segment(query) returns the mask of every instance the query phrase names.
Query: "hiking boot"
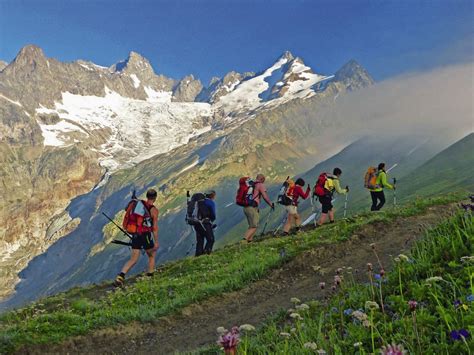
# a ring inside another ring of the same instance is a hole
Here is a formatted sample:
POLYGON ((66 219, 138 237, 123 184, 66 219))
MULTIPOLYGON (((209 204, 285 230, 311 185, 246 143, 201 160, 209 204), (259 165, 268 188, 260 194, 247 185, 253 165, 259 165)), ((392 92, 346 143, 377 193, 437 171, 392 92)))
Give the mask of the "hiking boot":
POLYGON ((122 287, 124 286, 125 278, 125 277, 119 274, 115 279, 113 283, 114 286, 117 287, 122 287))

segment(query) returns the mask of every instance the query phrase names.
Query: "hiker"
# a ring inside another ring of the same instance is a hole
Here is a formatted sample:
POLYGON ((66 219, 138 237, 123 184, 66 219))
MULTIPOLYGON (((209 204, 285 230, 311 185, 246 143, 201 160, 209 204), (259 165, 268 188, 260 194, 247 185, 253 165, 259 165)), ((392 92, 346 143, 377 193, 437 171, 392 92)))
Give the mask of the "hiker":
POLYGON ((262 197, 269 206, 274 210, 274 203, 271 202, 264 184, 265 180, 265 176, 262 174, 258 174, 254 182, 247 178, 241 178, 239 181, 239 189, 237 194, 236 203, 244 207, 243 210, 248 222, 249 227, 246 232, 244 238, 248 243, 252 242, 254 236, 257 230, 259 223, 259 208, 260 200, 262 197), (243 184, 247 184, 247 191, 245 188, 243 184))
POLYGON ((144 249, 148 257, 148 276, 152 275, 155 268, 155 259, 156 253, 159 247, 158 238, 158 210, 154 205, 157 198, 157 192, 153 189, 149 189, 146 194, 147 201, 136 200, 132 200, 127 207, 126 213, 124 219, 124 228, 128 231, 134 231, 132 234, 131 257, 129 261, 124 265, 121 271, 117 276, 114 282, 115 287, 122 286, 125 281, 125 275, 137 262, 139 258, 141 249, 144 249), (143 206, 143 212, 141 215, 137 210, 143 206))
POLYGON ((283 228, 284 235, 289 235, 289 232, 293 223, 296 225, 296 230, 299 231, 301 224, 301 220, 300 216, 297 211, 298 201, 299 198, 307 199, 310 193, 311 189, 309 183, 307 187, 306 192, 303 192, 303 188, 305 184, 305 182, 302 178, 298 178, 295 183, 291 190, 287 193, 291 198, 291 204, 285 207, 288 214, 286 222, 283 228))
POLYGON ((216 195, 215 191, 211 190, 205 194, 205 198, 202 204, 199 205, 199 215, 200 223, 194 224, 194 228, 196 233, 196 249, 195 256, 199 256, 205 254, 211 254, 214 242, 214 233, 213 229, 217 226, 213 223, 216 219, 216 207, 214 202, 216 195), (204 240, 206 243, 204 247, 204 240))
POLYGON ((385 202, 385 197, 383 189, 387 188, 395 190, 395 185, 391 185, 387 180, 387 175, 385 171, 385 163, 379 163, 377 170, 377 175, 375 185, 374 187, 370 188, 370 192, 372 201, 371 211, 378 211, 384 206, 385 202))
POLYGON ((349 188, 347 185, 345 189, 341 189, 339 179, 342 174, 342 170, 340 168, 336 168, 333 170, 333 174, 322 173, 319 177, 315 187, 315 193, 319 198, 319 200, 322 206, 322 211, 321 216, 319 220, 316 225, 316 227, 322 226, 325 222, 329 214, 330 223, 334 223, 334 209, 332 203, 333 196, 334 192, 341 194, 346 194, 349 192, 349 188))

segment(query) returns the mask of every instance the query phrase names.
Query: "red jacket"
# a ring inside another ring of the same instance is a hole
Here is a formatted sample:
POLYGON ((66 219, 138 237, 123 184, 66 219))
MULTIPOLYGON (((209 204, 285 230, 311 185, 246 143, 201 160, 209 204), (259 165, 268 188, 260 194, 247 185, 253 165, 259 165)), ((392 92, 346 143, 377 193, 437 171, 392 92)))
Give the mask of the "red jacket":
POLYGON ((295 185, 293 192, 293 203, 291 203, 295 206, 298 206, 298 201, 299 197, 302 197, 303 199, 307 199, 309 195, 311 190, 309 186, 307 188, 306 192, 303 192, 303 190, 301 186, 299 185, 295 185))

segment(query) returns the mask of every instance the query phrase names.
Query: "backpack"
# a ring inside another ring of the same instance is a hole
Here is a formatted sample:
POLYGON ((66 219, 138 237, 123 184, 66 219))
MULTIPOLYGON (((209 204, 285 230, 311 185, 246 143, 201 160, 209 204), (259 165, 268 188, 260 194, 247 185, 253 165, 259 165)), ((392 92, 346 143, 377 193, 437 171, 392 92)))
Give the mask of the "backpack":
POLYGON ((377 176, 377 169, 374 167, 369 167, 367 170, 367 171, 364 178, 364 187, 369 189, 373 189, 378 187, 377 182, 376 184, 377 176))
POLYGON ((202 224, 202 222, 205 218, 209 218, 210 214, 205 202, 206 196, 202 193, 194 193, 191 197, 187 202, 187 211, 185 219, 189 225, 195 225, 202 224))
POLYGON ((290 179, 287 179, 283 184, 281 188, 277 199, 277 203, 282 204, 280 205, 288 206, 293 204, 293 193, 295 185, 294 181, 290 179))
POLYGON ((325 185, 328 179, 328 174, 326 173, 321 173, 319 176, 314 188, 313 194, 319 197, 322 197, 331 192, 326 189, 325 190, 325 185))
POLYGON ((236 198, 236 204, 243 207, 250 206, 256 207, 257 205, 253 197, 254 190, 255 186, 255 182, 249 177, 241 177, 239 180, 239 187, 237 191, 236 198))
POLYGON ((144 200, 139 200, 132 197, 132 199, 127 205, 125 209, 125 213, 124 218, 122 224, 124 229, 129 233, 133 234, 138 233, 142 233, 151 232, 153 229, 153 220, 150 212, 151 208, 149 208, 144 200))

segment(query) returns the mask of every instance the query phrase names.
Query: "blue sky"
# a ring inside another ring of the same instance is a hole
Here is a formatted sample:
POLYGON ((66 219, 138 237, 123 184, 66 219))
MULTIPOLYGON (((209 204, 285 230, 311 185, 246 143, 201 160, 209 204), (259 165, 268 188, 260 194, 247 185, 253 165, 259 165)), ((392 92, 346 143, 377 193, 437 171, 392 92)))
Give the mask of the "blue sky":
POLYGON ((127 0, 0 0, 0 59, 11 61, 23 45, 32 43, 42 47, 47 56, 66 61, 81 59, 90 60, 100 65, 108 66, 126 57, 131 50, 141 53, 150 60, 156 72, 175 78, 191 73, 207 84, 211 76, 221 76, 231 70, 242 71, 259 71, 269 66, 283 51, 288 50, 300 57, 317 72, 330 75, 351 58, 357 59, 378 81, 406 72, 430 69, 434 67, 473 60, 474 25, 473 2, 465 0, 434 0, 428 1, 406 0, 391 1, 367 0, 260 1, 198 0, 175 1, 127 0))

